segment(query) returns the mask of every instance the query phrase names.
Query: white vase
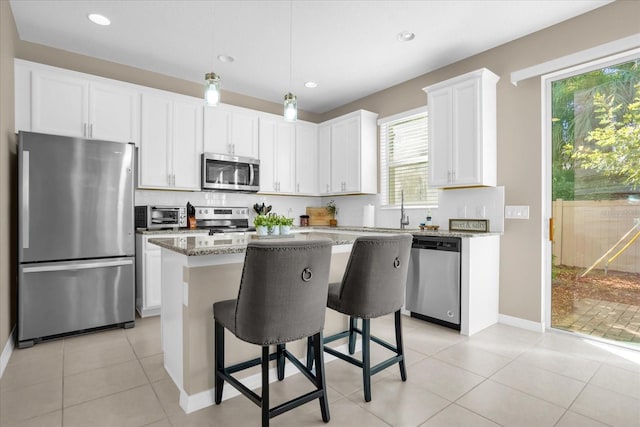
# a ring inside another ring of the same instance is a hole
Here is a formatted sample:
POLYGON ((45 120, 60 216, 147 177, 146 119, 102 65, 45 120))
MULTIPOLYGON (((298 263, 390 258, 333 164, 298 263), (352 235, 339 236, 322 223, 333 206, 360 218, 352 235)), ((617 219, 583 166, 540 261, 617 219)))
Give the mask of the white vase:
POLYGON ((268 235, 268 227, 266 226, 256 226, 256 229, 257 235, 261 236, 268 235))
POLYGON ((280 225, 280 234, 282 235, 286 235, 290 234, 291 230, 290 226, 284 225, 280 225))

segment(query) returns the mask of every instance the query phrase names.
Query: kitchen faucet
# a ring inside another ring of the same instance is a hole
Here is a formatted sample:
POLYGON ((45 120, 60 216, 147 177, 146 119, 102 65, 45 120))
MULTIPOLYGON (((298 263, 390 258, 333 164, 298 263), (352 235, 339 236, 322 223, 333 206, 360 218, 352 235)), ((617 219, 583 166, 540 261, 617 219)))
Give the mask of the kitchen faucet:
POLYGON ((408 214, 405 219, 404 204, 404 190, 401 190, 401 208, 400 229, 405 229, 405 225, 409 225, 409 219, 408 214))

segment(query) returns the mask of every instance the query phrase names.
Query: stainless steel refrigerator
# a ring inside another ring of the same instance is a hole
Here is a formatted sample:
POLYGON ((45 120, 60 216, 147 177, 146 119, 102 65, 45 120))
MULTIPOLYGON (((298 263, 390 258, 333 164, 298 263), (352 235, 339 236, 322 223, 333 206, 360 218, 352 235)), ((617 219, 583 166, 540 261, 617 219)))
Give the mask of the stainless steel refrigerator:
POLYGON ((134 326, 135 276, 134 200, 134 145, 107 141, 83 139, 27 132, 19 132, 18 171, 18 348, 28 347, 42 340, 76 332, 82 332, 113 325, 128 327, 134 326))

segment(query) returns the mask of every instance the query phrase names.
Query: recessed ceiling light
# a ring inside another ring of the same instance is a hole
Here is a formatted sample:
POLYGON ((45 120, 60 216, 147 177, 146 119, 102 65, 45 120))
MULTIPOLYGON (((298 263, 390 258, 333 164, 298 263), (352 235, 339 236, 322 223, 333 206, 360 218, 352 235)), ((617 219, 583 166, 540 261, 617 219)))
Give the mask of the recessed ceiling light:
POLYGON ((225 63, 229 63, 234 62, 235 58, 231 56, 227 55, 218 55, 218 60, 225 63))
POLYGON ((397 39, 402 42, 405 42, 413 40, 415 38, 415 34, 413 32, 407 31, 403 31, 397 34, 397 39))
POLYGON ((309 81, 304 84, 306 88, 315 88, 319 85, 317 83, 312 81, 309 81))
POLYGON ((106 26, 110 25, 110 20, 106 17, 100 14, 97 14, 93 13, 88 15, 88 19, 97 25, 106 26))

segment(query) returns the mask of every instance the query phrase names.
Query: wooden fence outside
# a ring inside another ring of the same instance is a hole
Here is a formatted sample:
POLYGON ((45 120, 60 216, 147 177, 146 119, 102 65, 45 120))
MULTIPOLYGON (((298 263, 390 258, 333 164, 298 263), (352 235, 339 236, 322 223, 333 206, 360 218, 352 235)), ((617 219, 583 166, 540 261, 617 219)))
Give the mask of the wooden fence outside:
MULTIPOLYGON (((633 227, 636 221, 640 221, 640 204, 623 200, 617 201, 565 201, 559 199, 553 202, 554 234, 553 254, 555 264, 588 268, 613 246, 633 227)), ((613 261, 609 264, 608 269, 626 272, 640 273, 640 237, 613 261)), ((594 268, 599 269, 604 268, 605 262, 617 253, 640 229, 639 226, 608 256, 594 268)))

